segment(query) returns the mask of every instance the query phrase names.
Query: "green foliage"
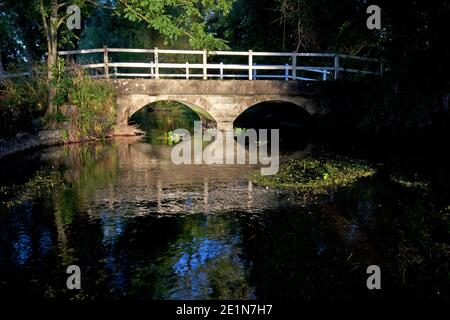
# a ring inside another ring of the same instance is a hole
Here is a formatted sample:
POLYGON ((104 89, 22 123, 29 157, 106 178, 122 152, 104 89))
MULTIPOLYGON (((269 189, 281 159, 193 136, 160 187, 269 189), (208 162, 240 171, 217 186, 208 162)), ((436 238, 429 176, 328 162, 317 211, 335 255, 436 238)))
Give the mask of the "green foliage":
POLYGON ((65 187, 64 181, 61 172, 52 168, 50 169, 42 169, 36 172, 35 175, 24 184, 19 186, 14 185, 10 186, 0 185, 0 207, 10 208, 21 204, 40 195, 47 194, 56 189, 62 191, 65 187))
POLYGON ((365 25, 366 14, 364 5, 358 5, 352 0, 335 1, 331 0, 237 0, 229 15, 217 19, 211 28, 230 43, 235 49, 272 50, 278 50, 319 51, 317 52, 337 50, 343 53, 357 53, 362 50, 366 52, 378 46, 377 34, 373 32, 367 32, 365 25))
POLYGON ((403 187, 410 189, 414 189, 424 191, 428 191, 430 187, 430 183, 416 174, 413 175, 409 174, 410 175, 404 174, 392 174, 390 177, 391 181, 402 186, 403 187))
POLYGON ((74 85, 69 94, 69 102, 76 106, 76 112, 75 116, 72 120, 72 124, 78 131, 81 137, 104 137, 113 126, 115 122, 116 113, 115 112, 114 91, 109 85, 103 82, 93 80, 83 76, 79 73, 74 79, 74 85))
POLYGON ((58 58, 56 62, 52 67, 51 71, 52 75, 50 82, 50 87, 56 90, 56 92, 53 98, 53 102, 58 106, 60 106, 67 102, 70 91, 73 89, 73 79, 71 76, 67 76, 65 69, 65 62, 63 58, 58 58))
MULTIPOLYGON (((65 71, 64 59, 58 59, 52 71, 53 76, 50 82, 51 86, 55 91, 54 102, 58 108, 54 115, 48 115, 46 119, 47 123, 55 122, 61 124, 69 120, 71 126, 70 131, 75 135, 74 139, 79 139, 105 137, 108 133, 115 123, 115 106, 114 91, 109 84, 86 77, 82 70, 74 69, 69 72, 65 71), (73 114, 64 114, 62 110, 63 106, 67 107, 74 106, 73 114)), ((66 131, 64 132, 65 139, 69 138, 71 134, 66 131)))
POLYGON ((167 133, 164 133, 163 138, 166 141, 168 145, 172 145, 180 143, 183 139, 183 138, 181 135, 177 134, 172 131, 168 131, 167 133))
POLYGON ((241 128, 237 127, 233 129, 234 131, 235 136, 240 136, 238 135, 246 134, 244 133, 248 130, 245 128, 241 128))
POLYGON ((35 116, 43 115, 45 113, 48 100, 48 92, 49 88, 48 83, 45 78, 40 77, 33 73, 32 77, 27 77, 7 79, 0 80, 0 107, 7 108, 21 108, 30 110, 35 116))
POLYGON ((281 164, 279 171, 276 175, 268 176, 263 176, 258 172, 251 174, 251 179, 254 183, 265 186, 285 188, 294 188, 304 192, 310 192, 316 194, 325 193, 330 189, 347 186, 352 184, 361 178, 372 176, 376 171, 365 162, 346 158, 322 158, 316 159, 309 157, 301 160, 289 160, 288 162, 281 164))
POLYGON ((28 1, 6 0, 0 0, 0 60, 9 72, 13 72, 12 67, 16 65, 26 66, 27 69, 34 63, 38 61, 44 51, 43 42, 44 38, 40 36, 41 32, 39 24, 41 22, 37 6, 37 0, 28 1))
POLYGON ((208 21, 218 15, 227 15, 231 10, 234 0, 200 0, 190 1, 168 0, 118 0, 120 10, 125 18, 134 22, 146 22, 149 27, 157 31, 167 39, 174 39, 187 38, 190 45, 195 48, 220 49, 227 48, 226 42, 222 39, 217 38, 215 34, 208 31, 208 21))

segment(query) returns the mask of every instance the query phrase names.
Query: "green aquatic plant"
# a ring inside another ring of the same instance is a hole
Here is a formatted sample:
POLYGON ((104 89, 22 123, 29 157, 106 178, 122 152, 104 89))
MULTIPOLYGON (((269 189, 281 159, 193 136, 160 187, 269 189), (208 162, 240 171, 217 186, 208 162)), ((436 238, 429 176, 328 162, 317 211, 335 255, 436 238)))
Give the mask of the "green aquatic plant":
POLYGON ((361 178, 372 176, 376 171, 369 164, 363 161, 346 158, 330 157, 322 157, 317 159, 310 157, 298 160, 291 160, 280 165, 279 173, 269 176, 263 176, 258 171, 251 174, 250 179, 256 184, 268 187, 285 188, 292 188, 306 192, 319 193, 326 193, 328 190, 352 184, 361 178))
POLYGON ((247 129, 245 128, 243 128, 237 127, 233 129, 234 131, 235 136, 238 136, 246 133, 247 129))
POLYGON ((64 180, 60 171, 49 169, 41 169, 35 173, 35 175, 22 185, 0 186, 0 207, 10 208, 14 206, 19 205, 28 200, 40 195, 51 192, 56 189, 61 190, 65 188, 64 180))
POLYGON ((428 190, 430 185, 429 182, 422 178, 417 175, 409 176, 411 175, 399 174, 393 174, 390 176, 390 180, 395 183, 401 186, 409 189, 413 189, 425 191, 428 190))
POLYGON ((183 139, 183 136, 172 131, 167 131, 169 132, 164 133, 163 138, 167 143, 167 144, 172 145, 180 143, 183 139))

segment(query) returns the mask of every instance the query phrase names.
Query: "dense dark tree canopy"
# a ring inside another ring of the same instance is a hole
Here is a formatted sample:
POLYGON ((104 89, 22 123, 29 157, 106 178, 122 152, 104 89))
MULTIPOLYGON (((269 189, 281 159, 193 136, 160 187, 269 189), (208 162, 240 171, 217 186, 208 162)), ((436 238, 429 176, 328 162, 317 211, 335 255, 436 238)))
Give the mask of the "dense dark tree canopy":
POLYGON ((40 59, 45 51, 41 35, 39 13, 36 6, 32 5, 33 1, 28 1, 2 0, 0 3, 0 52, 4 66, 8 65, 14 68, 40 59))

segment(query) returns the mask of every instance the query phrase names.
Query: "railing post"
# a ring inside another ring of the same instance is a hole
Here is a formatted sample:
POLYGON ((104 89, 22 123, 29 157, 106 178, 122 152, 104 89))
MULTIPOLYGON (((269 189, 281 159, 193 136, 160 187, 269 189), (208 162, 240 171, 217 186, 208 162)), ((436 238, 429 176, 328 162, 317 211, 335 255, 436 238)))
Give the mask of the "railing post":
POLYGON ((155 79, 159 79, 159 58, 158 49, 156 46, 154 49, 155 71, 155 79))
POLYGON ((339 54, 336 54, 334 58, 334 80, 337 80, 339 77, 339 73, 340 69, 339 64, 339 54))
POLYGON ((203 50, 203 80, 207 80, 207 50, 205 50, 207 49, 203 50))
MULTIPOLYGON (((257 69, 253 67, 253 79, 256 80, 257 80, 257 69)), ((256 66, 256 63, 253 63, 253 66, 256 66)))
POLYGON ((117 78, 117 68, 118 67, 114 66, 114 78, 117 78))
POLYGON ((322 76, 322 80, 325 81, 327 80, 327 70, 324 70, 322 76))
POLYGON ((383 78, 384 68, 384 67, 383 63, 380 63, 380 78, 383 78))
POLYGON ((249 80, 253 80, 253 74, 252 70, 253 64, 253 52, 254 51, 250 50, 248 52, 248 78, 249 80))
POLYGON ((220 80, 223 80, 224 79, 224 75, 223 62, 220 62, 220 80))
POLYGON ((286 81, 289 80, 289 64, 285 64, 285 79, 286 81))
POLYGON ((109 79, 109 64, 108 51, 107 46, 105 46, 103 47, 104 51, 104 72, 106 79, 109 79))
POLYGON ((154 62, 152 61, 151 60, 151 65, 150 70, 151 74, 151 78, 154 78, 155 76, 154 66, 154 62))
POLYGON ((186 80, 189 80, 189 62, 186 62, 186 80))
POLYGON ((295 80, 297 79, 297 55, 295 51, 292 56, 292 79, 295 80))

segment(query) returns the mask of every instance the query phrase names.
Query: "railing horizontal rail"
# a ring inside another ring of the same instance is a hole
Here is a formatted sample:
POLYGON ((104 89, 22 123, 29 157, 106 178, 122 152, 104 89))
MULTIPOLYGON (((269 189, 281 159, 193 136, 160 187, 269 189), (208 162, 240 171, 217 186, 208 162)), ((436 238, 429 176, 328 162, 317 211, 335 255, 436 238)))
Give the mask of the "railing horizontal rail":
POLYGON ((3 79, 11 78, 20 77, 29 76, 32 74, 29 72, 21 72, 23 73, 9 74, 4 74, 0 76, 0 78, 5 78, 3 79))
MULTIPOLYGON (((249 80, 264 79, 304 80, 312 81, 337 79, 342 78, 341 74, 382 75, 383 71, 383 65, 372 71, 374 65, 369 63, 378 62, 378 59, 332 53, 277 52, 227 51, 187 50, 131 48, 110 48, 104 47, 100 48, 60 51, 59 56, 69 56, 102 53, 104 58, 101 62, 77 60, 80 67, 87 70, 94 69, 88 73, 96 73, 91 77, 102 77, 107 79, 111 76, 118 77, 149 77, 154 79, 165 78, 201 78, 205 79, 212 78, 245 78, 249 80), (115 62, 108 53, 126 53, 149 54, 152 61, 130 62, 115 62), (208 57, 246 57, 247 63, 241 64, 232 59, 233 63, 218 62, 216 58, 214 62, 208 61, 208 57), (280 57, 286 64, 274 63, 261 63, 261 57, 280 57), (177 61, 169 62, 161 60, 161 55, 180 55, 177 61), (181 59, 187 59, 186 55, 198 56, 195 61, 182 63, 178 61, 181 59), (117 70, 124 69, 143 69, 141 73, 132 72, 132 70, 117 70), (259 57, 258 63, 254 63, 254 57, 259 57), (310 75, 314 73, 314 77, 304 76, 305 73, 310 75), (344 67, 343 60, 348 67, 344 67), (160 70, 166 70, 162 74, 160 70), (301 63, 308 63, 302 66, 301 63)), ((27 73, 9 74, 0 76, 0 78, 9 78, 30 75, 27 73)))
POLYGON ((85 49, 81 50, 75 50, 63 51, 59 51, 58 54, 62 56, 65 55, 85 54, 98 53, 103 53, 104 51, 104 49, 85 49))
POLYGON ((340 54, 338 55, 342 58, 345 58, 357 60, 368 61, 374 62, 378 62, 378 60, 374 58, 361 57, 357 56, 349 55, 340 54))
POLYGON ((104 68, 105 64, 101 63, 97 63, 95 64, 85 64, 81 65, 81 67, 86 69, 97 68, 104 68))
POLYGON ((108 52, 119 53, 154 53, 154 49, 130 49, 112 48, 108 48, 107 50, 108 52))
MULTIPOLYGON (((374 58, 370 58, 351 55, 328 53, 320 53, 278 52, 255 52, 257 51, 251 53, 254 56, 293 57, 291 56, 304 57, 333 57, 338 55, 342 58, 346 58, 365 61, 377 62, 378 60, 374 58)), ((121 48, 107 48, 107 52, 124 53, 154 53, 156 49, 143 49, 121 48)), ((106 50, 102 48, 95 49, 87 49, 63 51, 58 52, 59 55, 71 55, 82 54, 101 53, 106 50)), ((162 54, 186 54, 201 55, 206 51, 198 50, 183 50, 161 49, 157 49, 158 52, 162 54)), ((246 51, 207 51, 208 55, 238 56, 248 56, 250 52, 246 51)))

